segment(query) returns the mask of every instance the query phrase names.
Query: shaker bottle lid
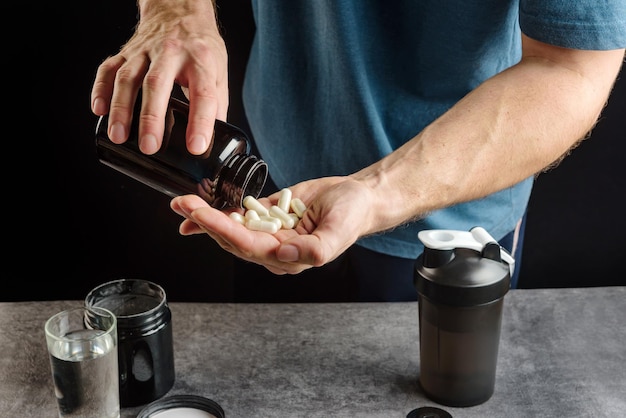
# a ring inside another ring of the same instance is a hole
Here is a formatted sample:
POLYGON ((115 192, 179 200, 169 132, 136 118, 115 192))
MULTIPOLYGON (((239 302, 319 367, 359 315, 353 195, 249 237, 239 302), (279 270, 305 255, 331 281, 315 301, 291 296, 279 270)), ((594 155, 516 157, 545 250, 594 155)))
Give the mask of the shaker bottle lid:
POLYGON ((491 247, 491 244, 497 244, 493 246, 498 248, 500 259, 509 265, 511 276, 515 265, 515 259, 505 250, 499 246, 494 238, 482 227, 475 227, 468 231, 444 230, 426 230, 418 232, 418 237, 422 242, 426 248, 441 250, 452 250, 456 248, 464 248, 482 252, 491 247))
POLYGON ((149 404, 140 411, 136 418, 225 418, 225 414, 221 406, 213 400, 203 397, 195 395, 173 395, 155 401, 149 404))
POLYGON ((421 407, 413 410, 408 414, 406 418, 452 418, 452 415, 446 411, 439 408, 434 407, 430 407, 421 407))
POLYGON ((436 302, 452 306, 474 306, 498 300, 508 292, 515 261, 511 255, 504 249, 481 227, 476 227, 469 231, 443 230, 426 230, 418 232, 418 237, 425 247, 423 254, 417 259, 415 283, 419 294, 423 295, 436 302))

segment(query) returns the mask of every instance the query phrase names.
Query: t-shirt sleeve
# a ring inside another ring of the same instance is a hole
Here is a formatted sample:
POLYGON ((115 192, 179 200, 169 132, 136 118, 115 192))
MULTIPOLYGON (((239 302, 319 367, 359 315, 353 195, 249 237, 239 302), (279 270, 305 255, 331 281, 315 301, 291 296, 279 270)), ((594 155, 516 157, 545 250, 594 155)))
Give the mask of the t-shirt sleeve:
POLYGON ((520 0, 520 27, 523 33, 532 38, 543 42, 567 48, 593 50, 605 50, 618 49, 626 47, 626 0, 520 0))

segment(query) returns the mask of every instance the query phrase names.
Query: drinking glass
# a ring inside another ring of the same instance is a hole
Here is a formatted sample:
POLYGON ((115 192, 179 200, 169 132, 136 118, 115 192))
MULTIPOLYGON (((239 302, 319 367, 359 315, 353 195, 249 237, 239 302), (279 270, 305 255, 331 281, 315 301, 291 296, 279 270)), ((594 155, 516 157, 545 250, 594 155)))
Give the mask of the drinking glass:
POLYGON ((115 315, 107 309, 96 307, 78 307, 62 311, 49 318, 45 324, 45 332, 59 414, 59 418, 120 418, 117 336, 117 321, 115 315))

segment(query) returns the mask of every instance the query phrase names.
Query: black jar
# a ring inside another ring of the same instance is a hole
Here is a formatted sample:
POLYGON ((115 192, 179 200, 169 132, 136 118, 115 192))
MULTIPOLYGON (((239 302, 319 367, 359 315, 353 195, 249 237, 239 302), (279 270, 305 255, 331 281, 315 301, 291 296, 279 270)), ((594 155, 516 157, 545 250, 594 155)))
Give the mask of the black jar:
POLYGON ((149 281, 137 279, 122 279, 105 283, 91 290, 85 298, 85 306, 90 307, 102 307, 108 309, 116 315, 117 322, 120 402, 122 407, 136 406, 146 404, 160 398, 168 392, 174 384, 175 376, 173 348, 172 317, 164 289, 160 286, 149 281))
MULTIPOLYGON (((268 172, 267 164, 262 160, 250 154, 250 143, 245 133, 235 126, 219 120, 215 120, 214 135, 209 149, 203 155, 194 155, 187 150, 185 137, 187 127, 189 106, 187 102, 172 96, 170 99, 165 121, 165 132, 161 147, 155 154, 147 155, 141 152, 138 145, 138 118, 133 119, 127 141, 122 144, 115 144, 108 138, 108 114, 99 118, 96 128, 96 148, 99 161, 171 197, 187 194, 197 194, 214 207, 220 209, 226 207, 243 207, 243 199, 249 195, 257 198, 261 192, 266 180, 268 172)), ((142 101, 138 99, 133 115, 139 115, 142 101)))

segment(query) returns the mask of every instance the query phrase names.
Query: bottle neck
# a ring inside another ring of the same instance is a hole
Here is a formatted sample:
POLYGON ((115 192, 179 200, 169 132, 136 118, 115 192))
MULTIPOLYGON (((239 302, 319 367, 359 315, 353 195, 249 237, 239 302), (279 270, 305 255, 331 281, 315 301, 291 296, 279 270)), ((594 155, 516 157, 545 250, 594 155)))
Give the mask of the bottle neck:
POLYGON ((219 191, 224 200, 224 206, 243 207, 243 199, 247 196, 252 196, 256 198, 260 195, 268 174, 268 168, 266 163, 253 155, 235 154, 225 164, 221 172, 217 186, 219 191))

